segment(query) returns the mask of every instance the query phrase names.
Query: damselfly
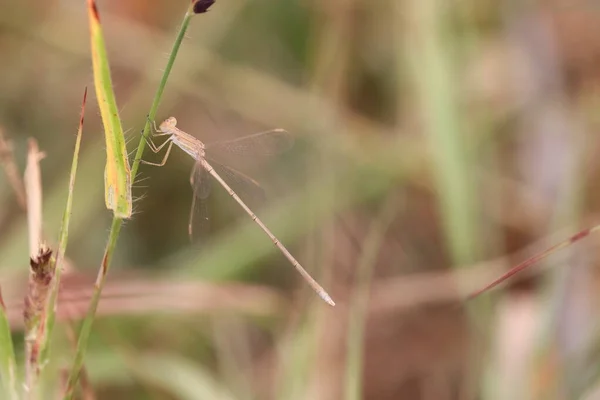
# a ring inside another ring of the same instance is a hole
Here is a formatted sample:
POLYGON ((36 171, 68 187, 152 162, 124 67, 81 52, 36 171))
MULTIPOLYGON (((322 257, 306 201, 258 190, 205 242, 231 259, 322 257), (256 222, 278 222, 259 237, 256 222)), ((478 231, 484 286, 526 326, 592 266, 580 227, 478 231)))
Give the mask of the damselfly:
MULTIPOLYGON (((196 162, 190 180, 194 189, 194 198, 205 199, 208 195, 210 187, 207 182, 208 174, 214 178, 244 210, 251 218, 266 234, 276 246, 324 301, 333 306, 336 304, 322 287, 301 265, 274 235, 214 169, 207 160, 207 151, 222 149, 235 153, 250 151, 267 155, 277 153, 291 146, 291 136, 287 131, 280 129, 271 130, 228 141, 205 145, 202 141, 176 127, 177 121, 175 117, 170 117, 161 123, 155 130, 154 136, 167 136, 167 140, 158 146, 154 144, 149 137, 147 141, 150 148, 156 154, 168 145, 164 158, 160 163, 142 162, 150 165, 161 166, 165 165, 174 144, 192 157, 196 162)), ((232 170, 227 169, 233 177, 237 174, 232 170)), ((248 181, 248 177, 240 177, 240 179, 248 181)))

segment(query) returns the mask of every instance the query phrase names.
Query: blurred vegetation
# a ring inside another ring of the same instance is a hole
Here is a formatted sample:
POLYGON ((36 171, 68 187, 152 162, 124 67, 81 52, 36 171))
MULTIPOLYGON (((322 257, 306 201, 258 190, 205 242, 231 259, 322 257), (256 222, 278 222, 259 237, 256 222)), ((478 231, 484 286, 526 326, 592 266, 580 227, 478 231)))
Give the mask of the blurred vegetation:
MULTIPOLYGON (((595 235, 563 251, 518 277, 509 285, 463 305, 464 297, 523 259, 581 229, 597 224, 599 142, 593 132, 599 129, 600 4, 590 0, 549 0, 540 2, 301 0, 217 0, 209 12, 193 18, 163 97, 156 122, 175 115, 182 129, 209 143, 278 127, 293 132, 297 140, 292 151, 270 159, 231 160, 233 165, 260 181, 268 194, 266 202, 251 204, 266 224, 337 301, 334 309, 323 304, 270 242, 222 188, 212 185, 209 230, 190 243, 186 230, 192 194, 188 179, 193 160, 176 148, 164 168, 142 166, 134 187, 134 216, 123 226, 84 364, 97 399, 598 399, 598 327, 595 316, 598 259, 595 235)), ((20 175, 25 168, 28 138, 36 138, 42 151, 44 234, 55 249, 65 203, 83 86, 93 87, 85 1, 25 1, 2 4, 0 18, 0 128, 10 141, 20 175)), ((187 1, 98 0, 115 91, 130 152, 134 151, 187 1)), ((105 145, 95 96, 89 96, 66 256, 71 266, 63 275, 53 353, 47 369, 59 376, 72 363, 73 347, 66 320, 82 320, 106 243, 111 216, 103 200, 105 145)), ((23 357, 22 308, 29 263, 27 220, 5 173, 0 177, 0 284, 9 315, 20 363, 23 357)), ((160 157, 146 151, 145 160, 160 162, 160 157)))

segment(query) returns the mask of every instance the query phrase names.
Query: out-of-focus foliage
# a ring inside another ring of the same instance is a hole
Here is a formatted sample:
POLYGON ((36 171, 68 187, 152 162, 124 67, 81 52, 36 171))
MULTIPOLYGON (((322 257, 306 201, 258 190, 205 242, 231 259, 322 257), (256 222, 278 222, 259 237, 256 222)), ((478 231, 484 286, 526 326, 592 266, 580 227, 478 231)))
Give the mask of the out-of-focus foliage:
MULTIPOLYGON (((293 150, 270 159, 236 158, 225 160, 262 183, 268 200, 249 203, 270 228, 337 301, 335 309, 322 304, 258 228, 216 184, 208 201, 209 227, 190 244, 186 231, 192 192, 188 181, 192 160, 176 148, 163 168, 142 166, 133 188, 134 214, 123 227, 84 365, 97 398, 132 399, 591 399, 598 395, 596 236, 562 251, 518 278, 519 283, 461 305, 463 298, 524 258, 581 229, 598 223, 598 101, 600 46, 600 6, 589 0, 552 0, 534 3, 478 1, 254 0, 218 0, 207 13, 195 16, 179 53, 156 120, 176 115, 180 127, 207 142, 229 139, 271 128, 284 128, 297 136, 293 150)), ((55 249, 64 208, 82 88, 93 82, 85 1, 26 1, 1 5, 0 18, 0 128, 9 139, 19 172, 24 170, 28 137, 36 138, 43 152, 44 234, 55 249)), ((116 98, 130 153, 134 151, 187 1, 132 1, 98 0, 116 98)), ((89 96, 66 258, 70 266, 63 279, 50 371, 60 372, 70 360, 73 347, 63 320, 83 317, 104 249, 111 218, 103 203, 105 148, 98 106, 89 96)), ((27 223, 9 177, 0 178, 0 282, 18 353, 22 354, 22 302, 28 270, 27 223)), ((159 162, 162 158, 146 151, 147 161, 159 162)))

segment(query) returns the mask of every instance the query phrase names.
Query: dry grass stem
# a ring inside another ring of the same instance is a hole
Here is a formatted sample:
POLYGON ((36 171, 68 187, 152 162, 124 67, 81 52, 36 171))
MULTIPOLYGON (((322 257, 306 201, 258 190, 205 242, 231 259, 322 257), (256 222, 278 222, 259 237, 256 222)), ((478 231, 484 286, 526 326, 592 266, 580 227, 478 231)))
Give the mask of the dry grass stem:
POLYGON ((16 163, 14 159, 13 146, 11 141, 5 137, 4 131, 0 127, 0 162, 10 184, 14 192, 20 207, 25 210, 27 206, 25 191, 24 185, 20 177, 16 163))
POLYGON ((42 241, 42 192, 41 173, 39 163, 45 156, 44 152, 40 152, 36 140, 30 137, 28 155, 24 181, 25 185, 29 234, 29 243, 30 255, 33 259, 38 253, 42 241))

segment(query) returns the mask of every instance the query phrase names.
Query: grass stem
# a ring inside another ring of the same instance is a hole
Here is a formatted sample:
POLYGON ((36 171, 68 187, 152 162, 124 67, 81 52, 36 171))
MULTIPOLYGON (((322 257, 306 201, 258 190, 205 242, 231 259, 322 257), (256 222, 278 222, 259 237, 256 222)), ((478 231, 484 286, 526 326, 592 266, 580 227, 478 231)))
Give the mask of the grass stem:
MULTIPOLYGON (((101 265, 97 277, 91 301, 79 335, 75 357, 70 371, 64 395, 65 400, 73 398, 74 391, 83 363, 95 315, 105 281, 116 246, 123 220, 117 217, 113 217, 112 223, 107 244, 101 265)), ((143 131, 143 136, 140 140, 131 170, 132 179, 134 182, 146 144, 146 139, 150 133, 151 123, 154 119, 159 105, 169 76, 180 47, 190 22, 191 18, 194 14, 193 9, 195 3, 193 1, 188 7, 169 56, 167 64, 153 100, 143 131)))

